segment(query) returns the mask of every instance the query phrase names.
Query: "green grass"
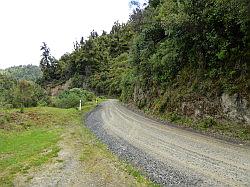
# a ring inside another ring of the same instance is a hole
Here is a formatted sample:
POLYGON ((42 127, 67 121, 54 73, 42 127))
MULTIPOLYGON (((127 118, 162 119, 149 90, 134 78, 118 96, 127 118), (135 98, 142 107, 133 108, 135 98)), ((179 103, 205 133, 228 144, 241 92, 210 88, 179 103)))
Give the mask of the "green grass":
MULTIPOLYGON (((50 163, 55 157, 56 162, 63 162, 63 160, 58 160, 57 158, 60 148, 57 141, 62 140, 61 135, 66 133, 68 137, 66 141, 75 149, 80 151, 79 160, 84 163, 88 172, 97 174, 97 175, 108 181, 112 179, 111 174, 118 170, 126 176, 132 176, 136 182, 136 186, 154 186, 156 185, 143 176, 140 172, 130 165, 120 160, 108 150, 107 146, 101 143, 91 132, 87 127, 82 124, 84 114, 85 114, 96 106, 94 103, 87 103, 87 105, 83 106, 81 111, 74 109, 63 109, 48 107, 44 107, 28 108, 24 109, 24 113, 20 113, 18 109, 4 110, 0 110, 0 182, 0 186, 13 186, 13 180, 18 175, 22 175, 39 166, 45 163, 50 163), (76 142, 78 142, 78 146, 74 147, 76 142)), ((113 178, 118 177, 114 175, 113 178)))
POLYGON ((1 186, 11 186, 14 177, 19 173, 24 173, 32 167, 38 166, 49 161, 52 157, 57 157, 57 154, 60 150, 57 145, 64 126, 75 121, 80 113, 74 109, 63 110, 54 108, 45 107, 43 108, 33 108, 25 109, 24 113, 19 113, 18 110, 10 110, 6 111, 0 110, 0 113, 3 117, 0 123, 0 182, 1 186))
POLYGON ((24 173, 33 166, 38 166, 46 162, 51 158, 57 156, 59 149, 55 144, 59 138, 57 132, 49 132, 45 130, 39 129, 35 129, 27 131, 20 133, 7 133, 9 134, 0 133, 0 153, 1 157, 0 164, 0 170, 3 171, 0 175, 0 184, 8 186, 12 184, 12 180, 16 173, 24 173), (43 150, 49 149, 50 151, 43 154, 43 150))
POLYGON ((82 135, 84 135, 84 146, 80 160, 84 162, 91 173, 95 172, 102 171, 102 178, 107 178, 107 176, 110 172, 110 168, 109 163, 115 163, 115 167, 127 173, 132 176, 136 180, 137 184, 137 185, 150 186, 160 186, 156 184, 147 179, 141 172, 129 164, 123 161, 119 160, 117 156, 113 154, 108 150, 107 146, 102 143, 98 140, 96 138, 90 131, 90 130, 85 127, 82 130, 82 135))

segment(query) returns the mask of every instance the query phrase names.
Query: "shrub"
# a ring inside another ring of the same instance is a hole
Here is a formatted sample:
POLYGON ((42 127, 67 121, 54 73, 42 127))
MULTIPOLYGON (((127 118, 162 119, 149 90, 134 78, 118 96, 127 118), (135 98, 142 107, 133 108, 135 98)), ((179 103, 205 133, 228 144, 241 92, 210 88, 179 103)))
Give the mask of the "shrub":
POLYGON ((44 105, 47 105, 49 98, 45 90, 39 85, 31 81, 22 80, 18 81, 9 76, 3 75, 0 74, 0 107, 3 108, 8 108, 29 107, 33 107, 37 106, 39 102, 43 101, 44 105))
POLYGON ((169 119, 171 122, 175 122, 181 119, 181 116, 175 112, 171 112, 169 115, 169 119))
POLYGON ((210 128, 217 125, 217 122, 211 117, 206 117, 206 118, 202 120, 201 124, 201 128, 206 128, 204 129, 210 128))
POLYGON ((95 99, 95 95, 91 92, 78 88, 72 88, 72 89, 65 91, 64 91, 61 93, 55 98, 54 99, 52 105, 56 107, 63 108, 74 108, 79 106, 79 102, 81 99, 82 103, 83 106, 85 102, 94 100, 95 99))
POLYGON ((39 102, 47 103, 48 99, 48 96, 45 90, 43 89, 38 85, 33 82, 29 81, 22 80, 17 83, 17 84, 13 89, 13 97, 11 101, 9 102, 15 107, 33 107, 37 106, 39 102))

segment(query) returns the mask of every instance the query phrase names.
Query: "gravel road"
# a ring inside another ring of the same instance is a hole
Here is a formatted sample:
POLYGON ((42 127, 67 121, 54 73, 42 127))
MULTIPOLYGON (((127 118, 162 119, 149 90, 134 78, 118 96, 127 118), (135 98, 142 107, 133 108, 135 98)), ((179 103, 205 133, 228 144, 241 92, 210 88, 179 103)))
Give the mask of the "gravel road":
POLYGON ((108 145, 109 149, 121 157, 136 166, 152 180, 160 184, 168 186, 250 186, 250 148, 242 145, 233 144, 209 137, 174 127, 165 125, 142 116, 124 107, 116 100, 109 100, 101 104, 93 111, 89 113, 86 119, 87 126, 96 134, 98 138, 108 145))

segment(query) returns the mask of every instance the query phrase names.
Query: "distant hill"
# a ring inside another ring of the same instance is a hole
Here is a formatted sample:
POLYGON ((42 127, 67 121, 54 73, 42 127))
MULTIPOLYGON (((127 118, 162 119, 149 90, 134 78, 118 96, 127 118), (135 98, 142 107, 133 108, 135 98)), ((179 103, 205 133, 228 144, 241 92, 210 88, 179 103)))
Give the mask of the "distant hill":
POLYGON ((39 67, 34 65, 22 65, 18 66, 14 66, 9 68, 7 68, 4 70, 0 70, 1 75, 2 74, 6 74, 10 76, 19 80, 24 80, 35 81, 40 78, 42 77, 42 73, 39 67))

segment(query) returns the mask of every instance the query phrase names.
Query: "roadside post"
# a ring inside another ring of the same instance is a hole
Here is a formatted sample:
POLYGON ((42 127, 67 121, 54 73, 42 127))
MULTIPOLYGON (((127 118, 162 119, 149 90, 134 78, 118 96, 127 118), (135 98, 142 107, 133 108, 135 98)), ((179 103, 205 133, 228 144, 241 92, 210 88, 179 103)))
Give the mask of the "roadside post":
POLYGON ((80 100, 79 110, 81 111, 81 107, 82 101, 80 100))

